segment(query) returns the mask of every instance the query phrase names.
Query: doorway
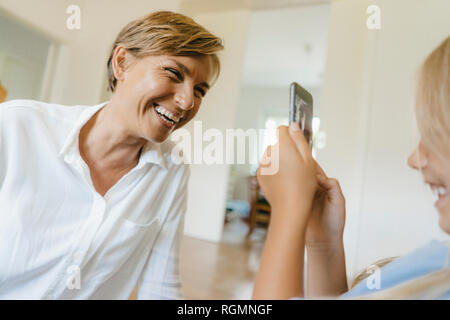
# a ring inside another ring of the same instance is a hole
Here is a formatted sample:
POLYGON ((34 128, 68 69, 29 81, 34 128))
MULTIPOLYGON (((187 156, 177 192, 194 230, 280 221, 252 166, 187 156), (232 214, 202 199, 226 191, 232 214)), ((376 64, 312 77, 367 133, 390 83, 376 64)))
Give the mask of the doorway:
POLYGON ((21 99, 42 100, 46 99, 46 83, 49 76, 49 55, 53 53, 54 47, 52 40, 35 31, 30 27, 17 21, 4 13, 0 12, 0 53, 0 83, 7 91, 6 100, 21 99))

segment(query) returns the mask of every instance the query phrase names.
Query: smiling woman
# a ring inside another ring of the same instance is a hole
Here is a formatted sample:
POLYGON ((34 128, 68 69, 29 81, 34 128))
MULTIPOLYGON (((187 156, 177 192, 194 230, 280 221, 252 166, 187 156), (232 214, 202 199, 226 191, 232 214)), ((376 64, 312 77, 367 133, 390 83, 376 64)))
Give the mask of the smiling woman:
POLYGON ((0 105, 0 236, 2 243, 0 250, 0 298, 51 299, 127 299, 136 284, 139 299, 163 298, 182 298, 178 269, 178 248, 183 229, 189 169, 185 164, 176 164, 171 160, 170 153, 172 145, 166 140, 173 131, 185 125, 196 115, 205 94, 219 75, 220 65, 216 53, 223 49, 221 40, 184 15, 166 11, 153 13, 131 22, 121 31, 112 47, 108 63, 109 86, 113 93, 110 101, 93 106, 77 106, 71 107, 26 100, 13 100, 0 105))

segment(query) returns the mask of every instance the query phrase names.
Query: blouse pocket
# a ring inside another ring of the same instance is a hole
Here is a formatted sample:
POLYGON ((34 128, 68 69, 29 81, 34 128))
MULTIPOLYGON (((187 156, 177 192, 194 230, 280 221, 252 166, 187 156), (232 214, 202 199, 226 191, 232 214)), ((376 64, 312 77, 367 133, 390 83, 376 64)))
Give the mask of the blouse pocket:
POLYGON ((124 224, 127 225, 127 228, 130 229, 142 230, 148 228, 153 227, 151 226, 155 224, 159 224, 160 220, 160 218, 158 217, 156 217, 149 222, 144 224, 135 222, 125 218, 121 219, 124 224))
POLYGON ((95 284, 90 296, 93 297, 100 293, 102 297, 108 296, 114 298, 130 286, 134 286, 149 256, 160 230, 160 219, 156 217, 148 223, 142 224, 136 223, 124 218, 118 221, 119 226, 115 229, 104 243, 82 269, 83 273, 87 274, 86 284, 95 284))

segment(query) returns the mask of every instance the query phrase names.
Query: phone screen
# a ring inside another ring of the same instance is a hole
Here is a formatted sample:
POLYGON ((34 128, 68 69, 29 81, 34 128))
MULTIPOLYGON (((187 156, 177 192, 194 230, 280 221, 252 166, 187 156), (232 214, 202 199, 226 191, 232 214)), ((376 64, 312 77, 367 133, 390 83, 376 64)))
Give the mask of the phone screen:
POLYGON ((312 148, 312 139, 313 103, 313 99, 311 94, 305 89, 298 84, 293 82, 290 87, 290 112, 289 119, 290 123, 294 122, 298 122, 301 130, 302 130, 311 148, 312 148))

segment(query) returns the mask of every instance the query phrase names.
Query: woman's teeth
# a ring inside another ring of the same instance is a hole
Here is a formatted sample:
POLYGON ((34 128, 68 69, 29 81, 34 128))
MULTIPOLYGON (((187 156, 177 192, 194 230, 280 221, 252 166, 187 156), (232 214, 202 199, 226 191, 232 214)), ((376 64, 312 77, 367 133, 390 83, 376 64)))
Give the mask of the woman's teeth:
POLYGON ((178 123, 180 120, 180 118, 173 114, 169 111, 163 107, 158 105, 158 106, 155 107, 156 112, 165 120, 170 122, 171 123, 178 123))

